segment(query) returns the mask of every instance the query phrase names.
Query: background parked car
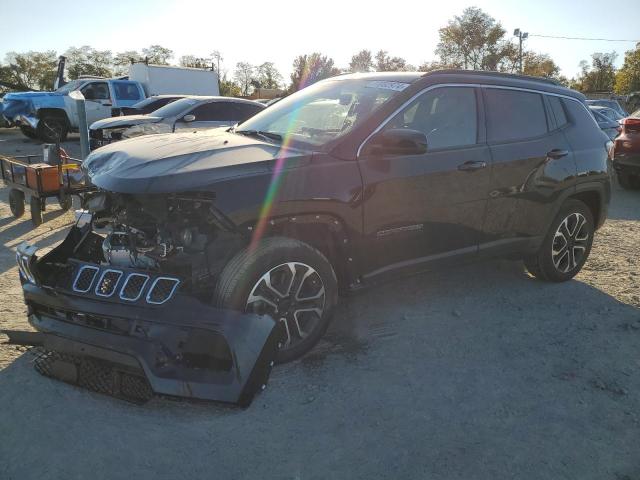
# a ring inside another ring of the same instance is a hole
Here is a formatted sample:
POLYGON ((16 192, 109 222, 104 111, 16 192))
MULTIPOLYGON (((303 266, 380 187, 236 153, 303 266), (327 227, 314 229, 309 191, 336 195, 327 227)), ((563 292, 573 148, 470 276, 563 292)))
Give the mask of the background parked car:
POLYGON ((590 106, 596 106, 607 107, 612 109, 619 113, 623 117, 627 117, 629 114, 619 103, 618 101, 611 99, 593 99, 585 101, 590 106))
POLYGON ((609 116, 604 112, 607 111, 612 112, 617 115, 617 112, 607 107, 591 106, 589 108, 600 128, 612 140, 616 138, 622 129, 617 119, 612 119, 610 115, 609 116))
POLYGON ((619 182, 622 187, 626 189, 640 189, 640 110, 638 110, 620 122, 621 132, 614 142, 614 155, 613 166, 616 171, 619 182))
POLYGON ((147 98, 129 107, 123 107, 120 109, 121 115, 134 115, 149 114, 168 104, 180 99, 187 97, 187 95, 156 95, 147 98))
POLYGON ((226 97, 189 96, 175 101, 147 115, 135 115, 107 118, 94 123, 90 127, 90 134, 91 148, 94 149, 117 140, 155 133, 166 133, 183 130, 196 130, 229 126, 242 122, 265 108, 263 104, 249 100, 226 97))

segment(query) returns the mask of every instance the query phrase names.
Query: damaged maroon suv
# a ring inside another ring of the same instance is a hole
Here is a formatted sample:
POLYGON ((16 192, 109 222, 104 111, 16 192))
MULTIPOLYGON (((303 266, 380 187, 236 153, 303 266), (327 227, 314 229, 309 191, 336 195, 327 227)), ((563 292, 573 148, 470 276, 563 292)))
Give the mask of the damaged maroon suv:
POLYGON ((400 272, 414 272, 453 261, 492 255, 523 258, 530 274, 544 281, 567 281, 577 274, 589 256, 595 232, 605 221, 610 195, 610 143, 588 111, 584 96, 547 80, 486 72, 443 71, 428 73, 355 74, 324 80, 293 94, 231 130, 156 135, 123 141, 93 151, 82 167, 97 191, 84 200, 91 220, 76 225, 62 244, 38 259, 32 247, 22 246, 17 254, 31 323, 39 333, 14 340, 42 344, 46 351, 70 356, 69 368, 56 367, 73 381, 82 383, 82 362, 95 360, 112 368, 120 390, 129 376, 142 375, 153 392, 245 403, 265 382, 272 361, 290 361, 311 349, 325 332, 339 296, 400 272))

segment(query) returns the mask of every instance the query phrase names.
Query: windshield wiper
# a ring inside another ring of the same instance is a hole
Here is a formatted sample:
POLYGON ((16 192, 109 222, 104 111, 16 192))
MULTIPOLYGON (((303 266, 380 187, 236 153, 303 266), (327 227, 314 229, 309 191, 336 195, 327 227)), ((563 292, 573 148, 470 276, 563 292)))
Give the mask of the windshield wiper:
POLYGON ((260 137, 264 139, 270 140, 274 140, 278 142, 282 142, 283 138, 280 134, 272 132, 267 131, 251 130, 234 130, 234 134, 235 133, 248 136, 255 136, 260 137))

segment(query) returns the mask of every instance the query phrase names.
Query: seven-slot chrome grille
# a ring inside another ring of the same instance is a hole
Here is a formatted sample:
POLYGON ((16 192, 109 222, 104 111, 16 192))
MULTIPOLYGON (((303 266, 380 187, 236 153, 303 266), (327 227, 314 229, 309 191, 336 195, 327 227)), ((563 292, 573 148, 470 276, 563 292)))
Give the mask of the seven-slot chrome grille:
POLYGON ((73 278, 72 290, 77 293, 94 295, 100 298, 119 300, 130 302, 136 302, 142 299, 144 302, 155 305, 160 305, 171 299, 180 283, 179 279, 172 277, 151 275, 144 273, 127 271, 114 268, 102 268, 95 265, 80 264, 77 269, 73 278))

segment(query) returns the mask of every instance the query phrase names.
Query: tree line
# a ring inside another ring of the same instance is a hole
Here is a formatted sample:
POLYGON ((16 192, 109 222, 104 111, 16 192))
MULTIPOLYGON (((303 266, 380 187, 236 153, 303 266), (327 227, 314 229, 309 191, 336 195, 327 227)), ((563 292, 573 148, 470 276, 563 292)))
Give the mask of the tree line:
MULTIPOLYGON (((184 55, 177 59, 177 64, 184 67, 209 68, 219 71, 221 95, 244 96, 259 88, 282 89, 292 92, 317 81, 346 72, 397 71, 418 71, 425 72, 441 69, 462 69, 485 70, 516 73, 520 70, 520 53, 517 45, 507 36, 507 32, 498 21, 479 8, 469 7, 439 30, 439 41, 434 51, 437 60, 413 65, 401 56, 392 56, 385 49, 374 52, 364 49, 354 54, 347 67, 339 68, 332 58, 319 52, 299 55, 293 61, 289 83, 285 81, 273 62, 267 61, 257 65, 239 61, 231 73, 221 67, 222 55, 217 50, 205 57, 184 55)), ((554 79, 562 84, 584 92, 604 91, 625 94, 640 90, 640 42, 635 48, 626 52, 623 67, 615 69, 616 52, 592 54, 590 61, 583 60, 579 63, 580 72, 576 77, 568 79, 560 74, 560 68, 549 55, 525 49, 522 54, 522 74, 554 79)), ((174 51, 160 45, 152 45, 139 51, 134 50, 115 53, 109 50, 98 50, 88 46, 72 47, 63 53, 67 60, 66 78, 71 80, 86 75, 107 77, 125 75, 129 64, 136 61, 147 61, 153 64, 168 65, 174 58, 174 51)), ((32 51, 24 53, 9 52, 0 68, 0 84, 5 84, 4 91, 11 88, 47 90, 51 88, 55 79, 58 59, 55 51, 48 50, 42 52, 32 51)))

